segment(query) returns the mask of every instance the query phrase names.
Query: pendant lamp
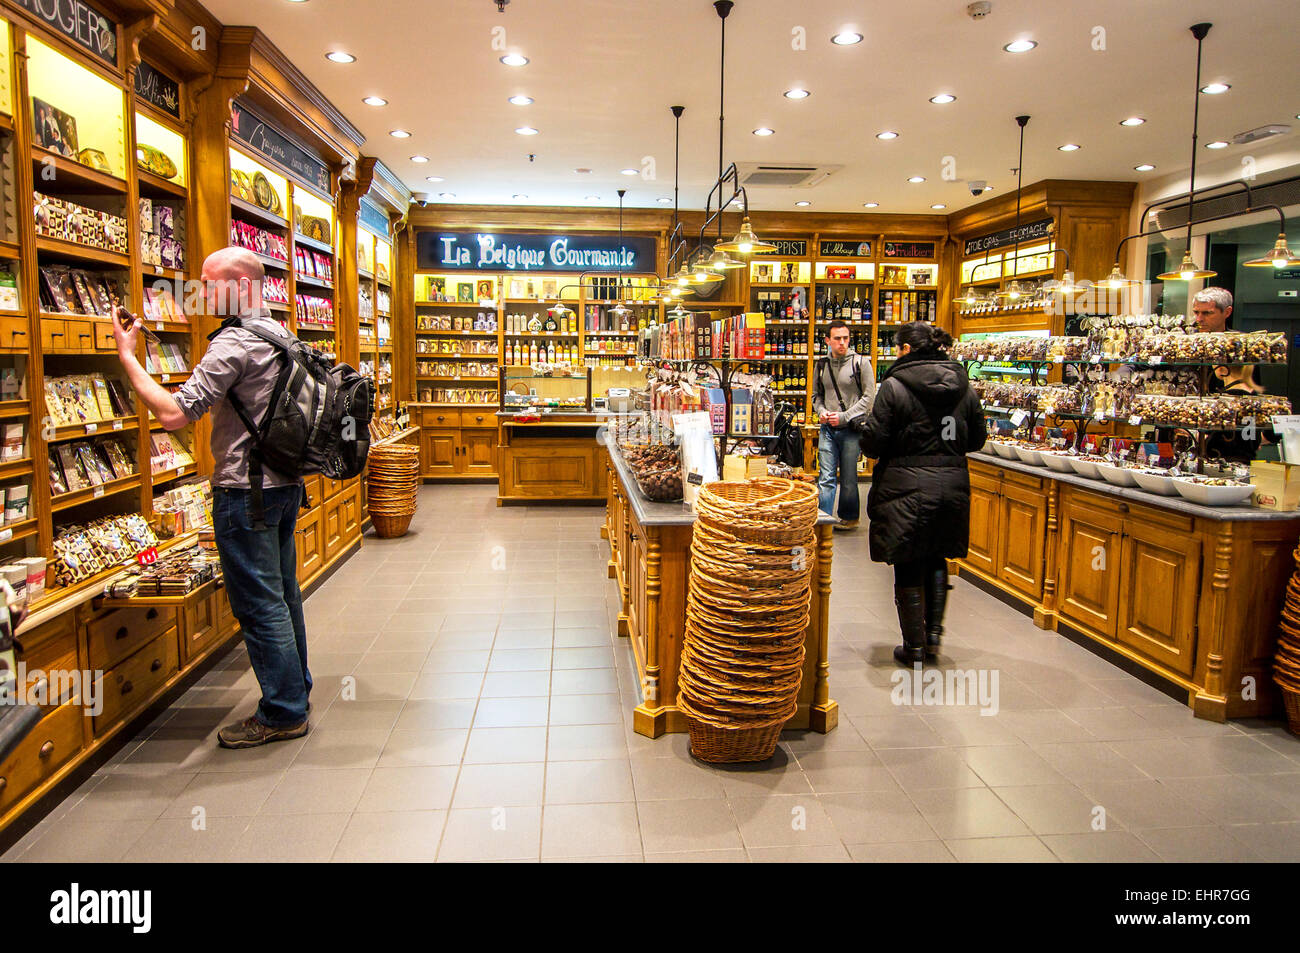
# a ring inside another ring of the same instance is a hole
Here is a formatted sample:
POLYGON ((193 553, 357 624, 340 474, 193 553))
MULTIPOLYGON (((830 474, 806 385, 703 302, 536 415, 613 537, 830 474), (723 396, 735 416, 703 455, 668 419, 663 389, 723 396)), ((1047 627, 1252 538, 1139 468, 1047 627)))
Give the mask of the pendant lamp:
POLYGON ((756 236, 753 230, 748 215, 743 220, 739 231, 735 237, 729 241, 720 242, 715 247, 724 252, 745 255, 776 252, 776 246, 772 243, 763 241, 756 236))
POLYGON ((1252 267, 1272 267, 1278 269, 1300 266, 1300 258, 1290 252, 1285 233, 1280 233, 1272 250, 1264 256, 1242 262, 1243 266, 1252 267))

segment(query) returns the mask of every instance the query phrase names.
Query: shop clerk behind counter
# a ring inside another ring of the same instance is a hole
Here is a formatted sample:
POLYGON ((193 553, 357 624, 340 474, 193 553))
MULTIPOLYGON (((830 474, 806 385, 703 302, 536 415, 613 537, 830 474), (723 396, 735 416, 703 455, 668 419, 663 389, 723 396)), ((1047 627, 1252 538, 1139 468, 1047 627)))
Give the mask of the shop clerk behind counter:
MULTIPOLYGON (((1231 330, 1230 323, 1233 312, 1233 296, 1226 288, 1208 287, 1193 296, 1192 309, 1200 333, 1210 333, 1231 330)), ((1214 367, 1209 382, 1209 393, 1236 396, 1265 394, 1257 365, 1220 365, 1214 367)), ((1210 435, 1207 442, 1207 455, 1211 458, 1218 456, 1240 463, 1246 463, 1256 458, 1261 442, 1261 434, 1247 441, 1239 431, 1231 434, 1219 433, 1210 435)))

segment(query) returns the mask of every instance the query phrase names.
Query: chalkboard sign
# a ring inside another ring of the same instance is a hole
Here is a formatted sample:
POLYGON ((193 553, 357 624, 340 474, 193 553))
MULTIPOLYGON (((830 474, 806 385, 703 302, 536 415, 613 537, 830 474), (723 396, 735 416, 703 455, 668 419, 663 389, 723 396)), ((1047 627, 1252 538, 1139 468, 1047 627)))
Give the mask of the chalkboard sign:
POLYGON ((808 252, 808 240, 770 239, 765 239, 776 246, 776 250, 772 252, 758 252, 754 254, 769 257, 806 257, 808 252))
POLYGON ((389 235, 390 222, 387 214, 367 198, 362 197, 360 205, 359 218, 359 225, 379 237, 387 239, 389 235))
POLYGON ((14 4, 106 63, 117 67, 117 33, 118 25, 84 0, 11 0, 14 4))
POLYGON ((935 256, 935 242, 885 242, 883 248, 883 257, 889 259, 898 259, 909 258, 933 260, 935 256))
POLYGON ((990 234, 967 240, 964 247, 964 256, 971 256, 995 249, 1029 241, 1038 241, 1051 238, 1054 230, 1054 220, 1050 218, 1022 225, 1018 229, 1014 227, 990 234))
POLYGON ((236 102, 232 108, 232 131, 235 138, 304 182, 328 195, 332 193, 330 171, 326 165, 289 140, 286 136, 240 102, 236 102))
POLYGON ((820 244, 819 257, 864 258, 873 258, 873 245, 870 240, 860 239, 840 239, 838 240, 822 240, 820 244))
POLYGON ((611 236, 422 231, 417 234, 417 271, 478 270, 524 272, 533 270, 570 272, 613 271, 649 272, 655 269, 656 247, 655 239, 647 237, 611 236))
POLYGON ((181 116, 180 109, 180 84, 142 60, 138 66, 135 76, 134 90, 137 100, 144 101, 179 120, 181 116))

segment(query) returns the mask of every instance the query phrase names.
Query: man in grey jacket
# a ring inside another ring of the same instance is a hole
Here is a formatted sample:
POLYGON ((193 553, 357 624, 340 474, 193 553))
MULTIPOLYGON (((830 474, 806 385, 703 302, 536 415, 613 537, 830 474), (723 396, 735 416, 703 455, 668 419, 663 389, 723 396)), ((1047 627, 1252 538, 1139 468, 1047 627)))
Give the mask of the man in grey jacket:
POLYGON ((821 425, 819 440, 819 509, 833 514, 838 481, 839 497, 837 530, 852 530, 859 524, 860 505, 857 478, 857 463, 860 453, 859 434, 850 423, 870 413, 875 394, 875 374, 869 359, 850 350, 850 328, 843 320, 830 321, 826 339, 828 356, 816 361, 813 408, 821 425))

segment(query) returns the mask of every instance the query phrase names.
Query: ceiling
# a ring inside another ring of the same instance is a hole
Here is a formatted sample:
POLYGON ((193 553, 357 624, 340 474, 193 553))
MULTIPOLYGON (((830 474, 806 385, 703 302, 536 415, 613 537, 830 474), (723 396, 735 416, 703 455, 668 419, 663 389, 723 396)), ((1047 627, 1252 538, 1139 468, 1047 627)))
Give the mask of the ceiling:
MULTIPOLYGON (((1196 45, 1187 28, 1200 19, 1215 23, 1205 43, 1202 83, 1228 82, 1230 92, 1201 96, 1201 144, 1271 122, 1300 127, 1300 64, 1290 23, 1294 0, 1142 0, 1079 0, 1070 4, 995 0, 991 15, 974 22, 960 0, 865 5, 858 0, 824 0, 803 6, 782 0, 738 0, 727 24, 725 161, 842 165, 842 169, 810 189, 747 189, 753 209, 792 210, 805 199, 811 212, 862 212, 864 202, 880 202, 877 213, 932 213, 931 204, 946 204, 945 214, 976 202, 966 182, 984 179, 999 192, 1014 188, 1019 114, 1026 114, 1025 183, 1051 178, 1137 181, 1187 171, 1196 45), (861 44, 836 47, 828 39, 844 28, 864 34, 861 44), (1039 43, 1028 53, 1008 54, 1001 47, 1026 36, 1039 43), (812 96, 798 102, 782 96, 792 86, 809 89, 812 96), (946 106, 927 101, 940 92, 958 97, 946 106), (1129 116, 1145 117, 1141 127, 1119 126, 1129 116), (750 131, 763 125, 776 133, 761 139, 750 131), (900 134, 890 142, 875 137, 886 129, 900 134), (1140 162, 1156 165, 1154 172, 1134 172, 1140 162), (1083 146, 1076 152, 1057 151, 1065 142, 1083 146), (807 49, 792 49, 802 29, 807 49)), ((413 191, 430 193, 434 202, 615 207, 622 187, 629 207, 654 207, 673 194, 674 103, 687 107, 681 122, 681 206, 700 209, 718 171, 719 20, 709 0, 512 0, 501 15, 492 0, 305 0, 202 0, 220 22, 258 25, 368 138, 363 153, 380 157, 413 191), (511 69, 498 61, 506 51, 529 56, 529 65, 511 69), (326 61, 326 51, 343 50, 358 57, 350 66, 326 61), (529 107, 506 102, 517 93, 534 97, 529 107), (380 109, 361 103, 372 94, 390 101, 380 109), (619 170, 644 167, 654 175, 624 176, 619 170), (514 133, 524 124, 540 130, 534 137, 514 133), (392 129, 409 130, 410 139, 392 139, 392 129)), ((1276 140, 1199 154, 1208 174, 1236 167, 1247 154, 1290 142, 1296 131, 1276 140)))

